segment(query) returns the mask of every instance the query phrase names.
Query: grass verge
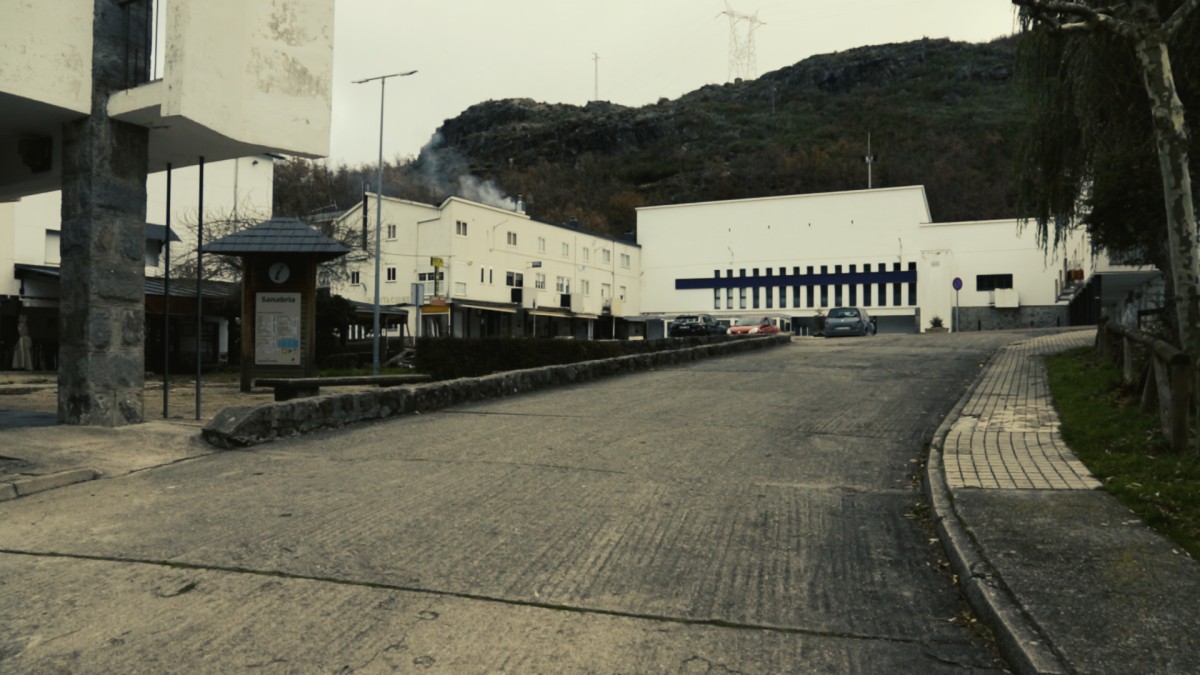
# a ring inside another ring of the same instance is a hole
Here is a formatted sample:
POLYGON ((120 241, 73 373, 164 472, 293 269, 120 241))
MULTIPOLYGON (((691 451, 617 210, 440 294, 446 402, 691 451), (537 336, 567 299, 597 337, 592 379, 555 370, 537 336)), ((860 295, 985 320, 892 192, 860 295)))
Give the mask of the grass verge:
POLYGON ((1193 453, 1178 455, 1170 451, 1159 429, 1156 415, 1140 412, 1138 392, 1122 386, 1118 370, 1109 361, 1097 358, 1091 347, 1064 352, 1047 359, 1050 388, 1060 417, 1062 436, 1071 450, 1108 489, 1147 524, 1169 538, 1195 558, 1200 558, 1200 462, 1193 453))

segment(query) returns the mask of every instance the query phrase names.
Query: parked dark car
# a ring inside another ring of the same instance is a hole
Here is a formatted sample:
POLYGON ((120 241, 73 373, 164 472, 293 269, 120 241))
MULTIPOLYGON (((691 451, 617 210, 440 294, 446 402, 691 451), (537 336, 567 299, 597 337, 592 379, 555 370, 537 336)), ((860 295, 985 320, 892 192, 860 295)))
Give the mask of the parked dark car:
POLYGON ((826 318, 824 332, 825 337, 844 336, 864 336, 875 335, 876 327, 865 310, 858 308, 837 307, 830 310, 826 318))
POLYGON ((680 315, 669 326, 669 337, 707 335, 720 335, 725 334, 726 328, 715 320, 711 315, 705 314, 697 315, 680 315))

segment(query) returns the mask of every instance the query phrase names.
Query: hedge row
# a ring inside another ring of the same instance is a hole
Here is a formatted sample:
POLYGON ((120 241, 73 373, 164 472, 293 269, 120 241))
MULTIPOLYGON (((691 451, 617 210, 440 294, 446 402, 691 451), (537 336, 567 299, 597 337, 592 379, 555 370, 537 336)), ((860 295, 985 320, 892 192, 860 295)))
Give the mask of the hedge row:
POLYGON ((429 375, 435 380, 443 380, 487 375, 492 373, 575 363, 638 354, 688 348, 729 339, 723 336, 652 340, 608 341, 526 338, 493 338, 475 339, 453 338, 420 338, 417 342, 415 367, 419 371, 429 375))

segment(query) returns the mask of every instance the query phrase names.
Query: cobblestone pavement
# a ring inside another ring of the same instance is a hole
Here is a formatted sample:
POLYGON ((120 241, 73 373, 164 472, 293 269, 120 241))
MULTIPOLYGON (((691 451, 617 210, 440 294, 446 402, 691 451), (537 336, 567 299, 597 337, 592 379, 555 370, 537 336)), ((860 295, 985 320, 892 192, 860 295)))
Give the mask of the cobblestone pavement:
POLYGON ((1088 329, 1033 338, 1009 345, 998 352, 946 437, 944 448, 945 475, 949 488, 1088 490, 1099 488, 1100 484, 1066 446, 1059 432, 1059 419, 1051 402, 1043 356, 1090 344, 1094 341, 1095 329, 1088 329))

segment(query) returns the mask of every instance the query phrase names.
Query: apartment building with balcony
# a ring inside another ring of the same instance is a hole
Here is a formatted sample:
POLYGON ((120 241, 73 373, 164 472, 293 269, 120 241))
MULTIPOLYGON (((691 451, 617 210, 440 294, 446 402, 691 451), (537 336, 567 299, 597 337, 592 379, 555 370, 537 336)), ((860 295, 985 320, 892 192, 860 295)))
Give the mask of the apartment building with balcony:
MULTIPOLYGON (((408 325, 390 327, 389 335, 477 337, 546 337, 588 339, 640 337, 643 323, 626 319, 640 315, 640 247, 633 243, 585 231, 576 227, 540 221, 521 211, 450 197, 438 206, 386 197, 382 199, 379 304, 408 307, 408 325)), ((374 303, 375 259, 360 254, 345 259, 346 270, 331 286, 331 291, 356 302, 374 303)), ((365 225, 370 241, 374 241, 376 196, 366 196, 365 225)), ((362 227, 364 209, 353 209, 342 215, 338 228, 362 227)))

